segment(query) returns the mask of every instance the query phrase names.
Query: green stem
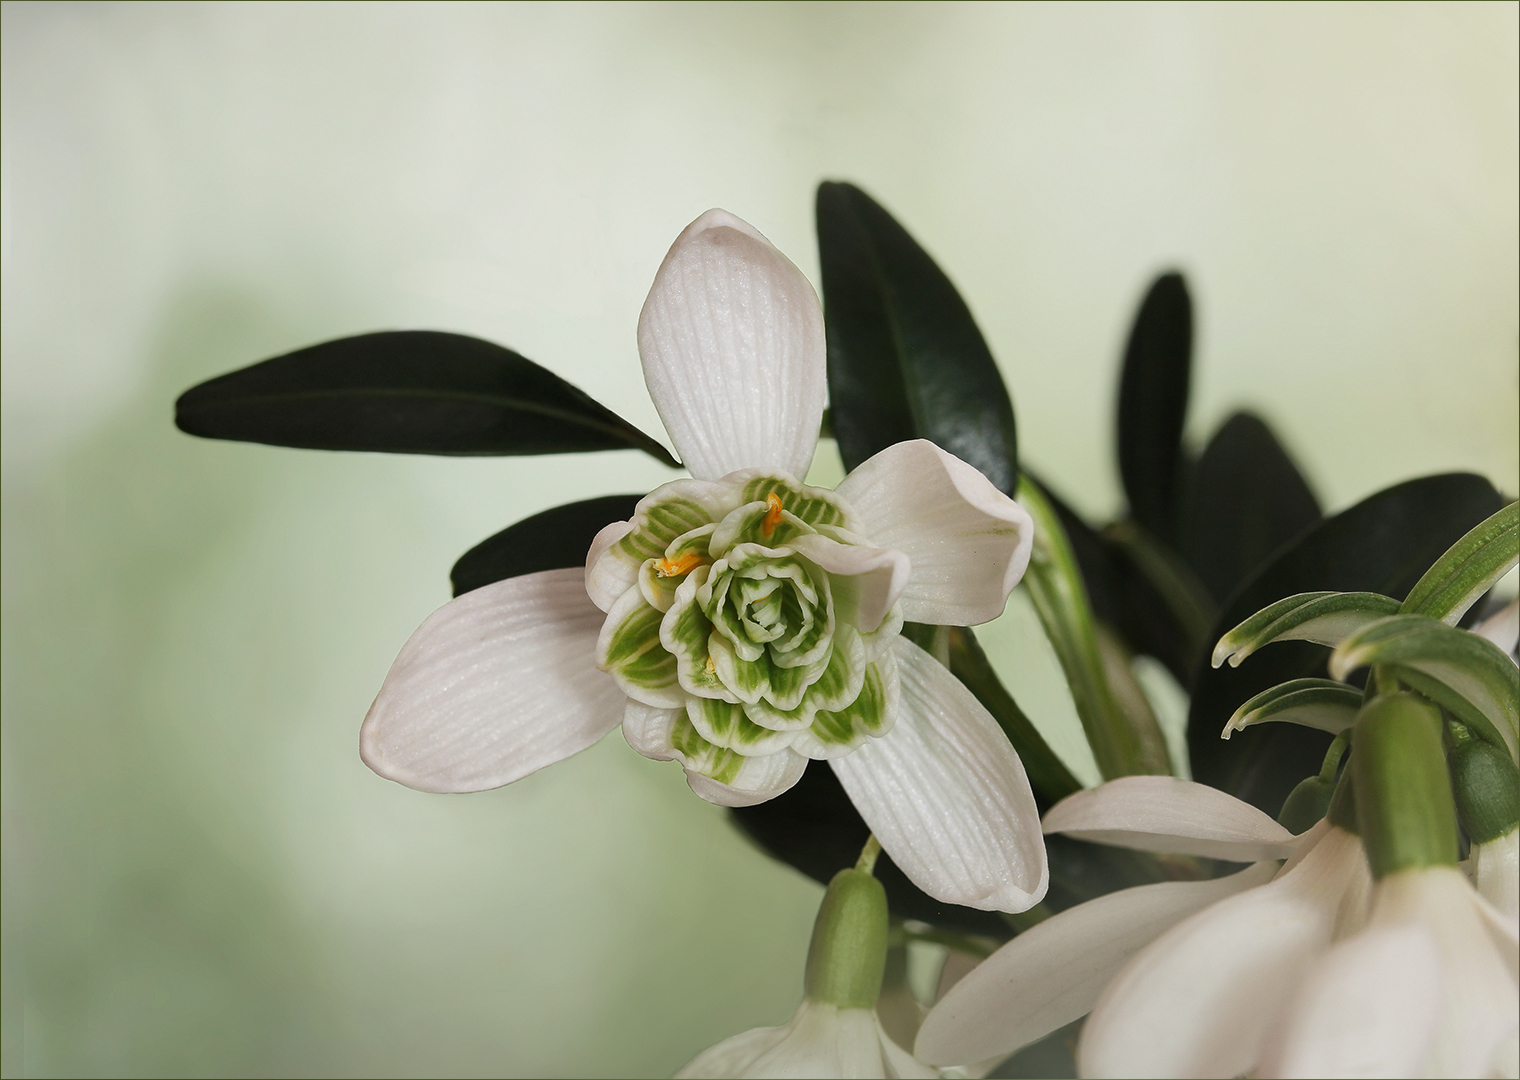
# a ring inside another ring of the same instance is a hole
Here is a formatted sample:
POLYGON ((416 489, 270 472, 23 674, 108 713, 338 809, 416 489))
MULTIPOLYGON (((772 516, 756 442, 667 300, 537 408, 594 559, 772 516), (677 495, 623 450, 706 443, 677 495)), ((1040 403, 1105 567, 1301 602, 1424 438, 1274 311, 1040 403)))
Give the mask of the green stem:
POLYGON ((1042 491, 1026 477, 1020 477, 1019 500, 1033 516, 1036 530, 1035 550, 1023 582, 1061 664, 1098 768, 1105 779, 1141 774, 1171 775, 1172 769, 1163 736, 1153 714, 1125 711, 1108 678, 1096 624, 1076 560, 1057 516, 1042 491))
POLYGON ((875 835, 871 833, 861 851, 855 869, 867 874, 874 874, 874 867, 881 850, 881 846, 875 835))

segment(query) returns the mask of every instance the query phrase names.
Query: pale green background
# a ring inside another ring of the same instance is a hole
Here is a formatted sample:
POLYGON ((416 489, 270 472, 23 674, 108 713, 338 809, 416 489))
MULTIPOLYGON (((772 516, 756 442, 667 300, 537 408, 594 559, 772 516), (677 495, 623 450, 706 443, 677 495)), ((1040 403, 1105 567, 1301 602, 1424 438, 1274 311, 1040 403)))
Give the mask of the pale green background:
MULTIPOLYGON (((518 517, 569 498, 649 488, 671 474, 635 453, 509 461, 323 454, 191 440, 169 424, 175 394, 204 377, 325 338, 392 326, 452 329, 509 343, 659 433, 638 373, 633 326, 666 245, 700 211, 719 204, 754 222, 817 281, 810 199, 819 178, 853 178, 895 210, 960 284, 1013 388, 1025 457, 1089 513, 1117 509, 1110 422, 1116 356, 1140 290, 1159 267, 1185 267, 1200 307, 1193 438, 1242 403, 1268 414, 1334 508, 1410 474, 1469 467, 1517 488, 1517 7, 1510 4, 1377 6, 615 5, 4 5, 4 1070, 7 1075, 138 1074, 664 1075, 717 1038, 790 1014, 818 888, 752 851, 668 766, 637 758, 618 737, 506 790, 465 797, 422 796, 376 778, 356 758, 357 723, 410 629, 447 596, 446 568, 463 549, 518 517)), ((1017 617, 991 636, 1030 711, 1069 747, 1070 708, 1048 684, 1048 659, 1017 617)))

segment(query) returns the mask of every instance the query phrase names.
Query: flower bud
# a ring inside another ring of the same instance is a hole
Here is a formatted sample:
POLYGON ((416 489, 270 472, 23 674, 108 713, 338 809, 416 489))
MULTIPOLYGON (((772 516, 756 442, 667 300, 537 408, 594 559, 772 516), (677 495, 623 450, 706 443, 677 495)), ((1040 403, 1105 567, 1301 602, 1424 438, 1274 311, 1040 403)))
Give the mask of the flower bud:
POLYGON ((811 1000, 847 1008, 874 1009, 881 987, 887 952, 888 912, 885 890, 872 874, 859 869, 845 869, 836 874, 829 885, 816 918, 808 956, 805 979, 805 996, 811 1000))
POLYGON ((1520 775, 1510 757, 1496 746, 1483 740, 1470 738, 1458 743, 1450 757, 1449 762, 1458 815, 1463 827, 1474 844, 1484 844, 1507 835, 1520 824, 1520 775))

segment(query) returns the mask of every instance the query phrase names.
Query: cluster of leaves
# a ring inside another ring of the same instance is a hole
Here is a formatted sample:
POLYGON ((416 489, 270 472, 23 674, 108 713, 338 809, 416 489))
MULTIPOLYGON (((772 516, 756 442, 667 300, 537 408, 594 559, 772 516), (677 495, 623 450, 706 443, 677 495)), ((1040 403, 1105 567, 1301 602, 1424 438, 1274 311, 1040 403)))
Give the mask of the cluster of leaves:
MULTIPOLYGON (((1069 681, 1104 776, 1170 770, 1158 727, 1130 673, 1129 656, 1146 653, 1163 663, 1190 693, 1189 744, 1195 777, 1274 812, 1297 781, 1317 771, 1330 735, 1290 724, 1253 727, 1227 743, 1218 734, 1235 707, 1273 685, 1323 674, 1324 654, 1303 642, 1281 646, 1247 665, 1216 670, 1207 665, 1207 646, 1254 611, 1284 596, 1312 591, 1375 592, 1400 600, 1443 551, 1500 507, 1500 495, 1483 479, 1466 473, 1427 477, 1386 489, 1328 520, 1292 460, 1262 420, 1244 412, 1229 418, 1198 454, 1183 444, 1191 366, 1192 311, 1184 280, 1173 272, 1156 279, 1140 307, 1122 364, 1117 448, 1129 515, 1099 530, 1081 519, 1054 493, 1020 471, 1013 405, 988 346, 952 282, 889 212, 852 184, 824 183, 816 198, 828 351, 829 423, 847 469, 901 439, 927 438, 977 467, 1004 493, 1021 496, 1036 515, 1043 544, 1026 581, 1069 681)), ((187 391, 177 402, 176 424, 192 435, 308 448, 459 455, 534 454, 633 448, 677 466, 661 444, 553 373, 502 346, 457 334, 415 331, 366 334, 321 344, 212 379, 187 391)), ((796 788, 771 802, 732 811, 739 826, 766 851, 822 882, 853 862, 868 832, 829 769, 814 762, 796 788)), ((515 575, 578 565, 601 526, 630 516, 638 493, 573 502, 518 522, 466 552, 451 571, 455 595, 515 575)), ((969 628, 909 629, 946 649, 951 667, 999 721, 1025 762, 1038 801, 1046 807, 1079 787, 1000 682, 969 628)), ((1193 863, 1051 837, 1049 909, 1063 908, 1115 888, 1208 870, 1193 863)), ((896 915, 1001 939, 1013 932, 999 917, 931 900, 883 857, 877 868, 896 915)))

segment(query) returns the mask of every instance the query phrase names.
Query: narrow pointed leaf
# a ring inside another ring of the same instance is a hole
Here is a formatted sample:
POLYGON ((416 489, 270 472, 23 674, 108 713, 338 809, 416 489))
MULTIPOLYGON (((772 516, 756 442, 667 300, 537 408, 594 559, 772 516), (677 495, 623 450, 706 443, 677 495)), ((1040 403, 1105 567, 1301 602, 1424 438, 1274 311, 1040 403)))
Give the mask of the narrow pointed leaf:
POLYGON ((1182 274, 1171 271, 1156 278, 1139 308, 1128 340, 1120 382, 1117 419, 1119 468, 1132 517, 1156 536, 1171 543, 1176 534, 1178 490, 1183 461, 1182 435, 1188 403, 1192 344, 1192 305, 1182 274))
POLYGON ((1233 732, 1268 721, 1283 721, 1335 734, 1352 727, 1362 703, 1363 693, 1343 683, 1321 679, 1296 679, 1276 686, 1257 695, 1238 708, 1224 728, 1223 738, 1229 739, 1233 732))
POLYGON ((611 522, 632 518, 639 495, 611 495, 567 504, 547 510, 518 522, 476 545, 457 560, 450 573, 454 596, 458 596, 499 580, 545 570, 584 566, 590 545, 598 531, 611 522))
POLYGON ((1321 508, 1311 488, 1268 426, 1253 414, 1242 412, 1232 415, 1215 434, 1200 456, 1184 499, 1181 551, 1216 603, 1221 603, 1283 546, 1322 520, 1321 508))
POLYGON ((1364 592, 1342 593, 1325 592, 1299 594, 1271 604, 1233 628, 1220 639, 1212 654, 1211 663, 1216 669, 1227 660, 1233 668, 1264 645, 1280 640, 1304 640, 1332 646, 1369 624, 1398 612, 1399 602, 1381 594, 1364 592))
MULTIPOLYGON (((1468 531, 1505 504, 1487 480, 1471 474, 1446 474, 1416 479, 1385 489, 1316 526, 1280 552, 1228 601, 1213 631, 1219 638, 1257 611, 1285 597, 1312 591, 1375 592, 1401 600, 1430 566, 1468 531)), ((1326 649, 1308 642, 1282 642, 1254 656, 1238 668, 1201 666, 1192 681, 1188 739, 1194 778, 1219 787, 1274 815, 1297 782, 1319 771, 1330 735, 1292 724, 1264 724, 1250 728, 1226 742, 1220 738, 1221 729, 1242 704, 1265 689, 1296 678, 1325 676, 1326 649)))
POLYGON ((847 470, 893 443, 926 438, 980 470, 1000 491, 1013 495, 1018 475, 1013 407, 997 366, 965 302, 934 261, 887 211, 854 185, 828 181, 819 187, 816 206, 826 325, 831 425, 847 470))
MULTIPOLYGON (((1515 754, 1520 740, 1520 668, 1489 640, 1424 615, 1395 615, 1373 624, 1343 641, 1330 657, 1330 674, 1341 679, 1356 669, 1374 665, 1394 665, 1414 672, 1420 685, 1439 684, 1471 707, 1452 709, 1467 721, 1475 710, 1484 720, 1476 725, 1480 734, 1515 754)), ((1441 704, 1446 696, 1438 692, 1432 695, 1441 704)))
POLYGON ((1019 499, 1035 520, 1036 544, 1024 581, 1037 613, 1059 659, 1096 762, 1104 778, 1151 773, 1170 774, 1171 768, 1164 741, 1154 717, 1126 711, 1113 685, 1078 566, 1054 510, 1027 476, 1020 484, 1019 499))
POLYGON ((1432 616, 1454 625, 1480 596, 1517 564, 1520 554, 1520 503, 1511 503, 1474 528, 1446 552, 1425 574, 1411 591, 1400 609, 1402 613, 1432 616))
POLYGON ((663 446, 568 382, 507 348, 469 336, 431 331, 398 331, 364 334, 312 346, 214 378, 186 391, 176 402, 176 425, 196 436, 314 449, 453 455, 513 455, 638 448, 670 466, 678 465, 663 446))

